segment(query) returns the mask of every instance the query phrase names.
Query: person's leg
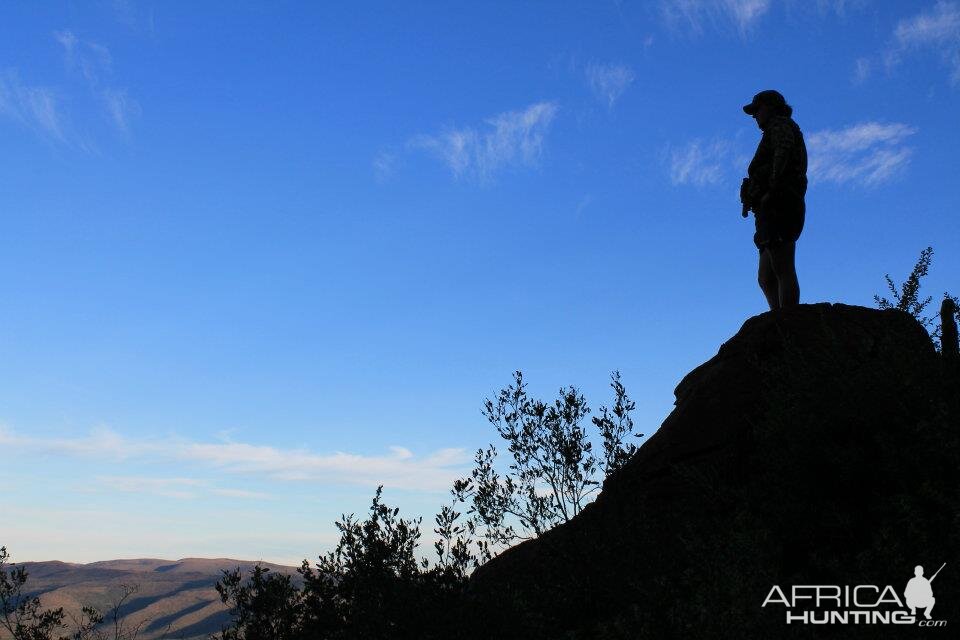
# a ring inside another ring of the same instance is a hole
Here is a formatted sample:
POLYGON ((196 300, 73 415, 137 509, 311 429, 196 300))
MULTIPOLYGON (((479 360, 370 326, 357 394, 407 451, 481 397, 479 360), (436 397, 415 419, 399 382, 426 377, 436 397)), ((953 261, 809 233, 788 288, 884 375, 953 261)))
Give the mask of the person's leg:
POLYGON ((769 249, 764 249, 760 254, 758 272, 758 282, 770 309, 773 310, 780 308, 779 288, 777 278, 773 266, 769 249))
POLYGON ((766 253, 770 253, 770 261, 778 286, 778 299, 780 308, 785 308, 799 304, 800 291, 795 266, 795 241, 778 243, 775 247, 769 247, 766 253))

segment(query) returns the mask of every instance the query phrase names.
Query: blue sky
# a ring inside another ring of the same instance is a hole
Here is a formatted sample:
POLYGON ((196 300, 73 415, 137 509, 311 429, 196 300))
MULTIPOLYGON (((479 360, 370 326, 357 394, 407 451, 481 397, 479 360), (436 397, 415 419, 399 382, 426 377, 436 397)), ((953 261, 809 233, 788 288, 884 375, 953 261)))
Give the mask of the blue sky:
POLYGON ((902 281, 925 246, 936 249, 926 293, 960 292, 960 187, 956 181, 960 92, 960 1, 651 0, 647 2, 355 3, 21 2, 0 8, 0 212, 0 452, 0 482, 6 489, 0 538, 18 560, 220 556, 296 562, 329 549, 339 514, 364 511, 377 484, 384 483, 386 501, 431 523, 453 478, 468 471, 471 453, 497 435, 480 414, 481 404, 522 369, 535 395, 553 396, 561 385, 578 384, 594 407, 610 401, 609 373, 617 368, 637 404, 636 423, 648 435, 667 417, 676 383, 765 306, 756 282, 751 222, 740 219, 737 190, 760 133, 739 108, 761 89, 777 88, 786 96, 807 139, 811 166, 807 224, 797 248, 802 301, 872 305, 887 272, 902 281))

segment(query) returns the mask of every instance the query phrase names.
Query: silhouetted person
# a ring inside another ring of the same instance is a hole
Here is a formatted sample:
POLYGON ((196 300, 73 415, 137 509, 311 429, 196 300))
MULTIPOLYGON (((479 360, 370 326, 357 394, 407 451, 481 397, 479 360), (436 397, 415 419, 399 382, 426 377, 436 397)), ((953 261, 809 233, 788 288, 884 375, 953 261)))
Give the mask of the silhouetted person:
POLYGON ((958 358, 958 349, 960 349, 960 345, 958 345, 958 330, 955 318, 956 310, 955 304, 951 298, 945 298, 942 303, 940 311, 941 321, 941 353, 944 358, 951 361, 956 361, 958 358))
POLYGON ((910 579, 907 584, 904 593, 907 606, 911 609, 911 615, 916 615, 916 608, 924 609, 924 615, 927 620, 931 619, 931 612, 935 602, 930 581, 923 577, 923 567, 919 565, 915 567, 915 577, 910 579))
POLYGON ((792 119, 792 109, 778 91, 766 90, 755 95, 751 103, 743 107, 744 112, 754 117, 763 134, 748 170, 748 179, 744 181, 741 194, 744 205, 744 216, 749 208, 755 212, 756 231, 754 241, 759 251, 758 281, 771 310, 788 307, 799 303, 799 287, 795 265, 795 245, 804 226, 807 161, 806 148, 801 130, 792 119))

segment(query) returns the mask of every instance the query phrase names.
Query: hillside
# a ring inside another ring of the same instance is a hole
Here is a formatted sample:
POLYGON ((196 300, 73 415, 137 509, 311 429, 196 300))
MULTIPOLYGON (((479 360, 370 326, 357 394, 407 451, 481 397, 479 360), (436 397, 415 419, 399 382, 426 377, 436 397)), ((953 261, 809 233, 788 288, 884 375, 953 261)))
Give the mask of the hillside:
MULTIPOLYGON (((188 640, 202 638, 218 630, 230 619, 213 586, 224 569, 243 568, 245 574, 257 563, 227 559, 211 559, 189 558, 176 561, 153 559, 136 559, 103 561, 86 564, 75 564, 56 561, 23 563, 29 574, 27 585, 30 594, 39 595, 44 606, 50 608, 63 607, 69 613, 78 614, 82 606, 91 605, 107 611, 122 592, 123 585, 136 586, 138 590, 121 610, 132 626, 146 620, 140 638, 144 640, 156 640, 169 628, 169 638, 188 640)), ((259 563, 273 571, 294 573, 295 568, 265 563, 259 563)))
POLYGON ((458 615, 473 638, 664 638, 899 637, 897 625, 863 624, 821 626, 787 625, 784 605, 762 606, 773 586, 824 585, 891 585, 899 595, 919 564, 930 574, 945 561, 946 567, 935 583, 936 617, 956 617, 960 580, 958 525, 960 521, 960 387, 955 372, 948 372, 923 328, 906 313, 820 303, 753 317, 708 361, 688 374, 676 388, 676 405, 659 430, 619 472, 609 477, 596 501, 572 521, 502 554, 476 571, 458 615))

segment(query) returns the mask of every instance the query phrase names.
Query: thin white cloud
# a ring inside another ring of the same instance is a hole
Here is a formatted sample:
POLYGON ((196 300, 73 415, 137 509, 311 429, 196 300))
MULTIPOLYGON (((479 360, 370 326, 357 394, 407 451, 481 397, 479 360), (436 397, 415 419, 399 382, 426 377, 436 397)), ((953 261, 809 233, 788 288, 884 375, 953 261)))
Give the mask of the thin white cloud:
POLYGON ((271 498, 270 494, 262 492, 234 489, 215 488, 210 491, 214 494, 220 496, 244 499, 264 500, 271 498))
POLYGON ((175 477, 119 476, 100 476, 94 479, 100 487, 117 492, 144 494, 179 499, 195 499, 204 495, 211 495, 234 498, 263 500, 271 498, 268 493, 229 488, 222 488, 214 486, 208 481, 193 478, 175 477))
MULTIPOLYGON (((68 75, 75 77, 89 92, 96 110, 120 133, 127 134, 132 119, 141 113, 139 104, 123 89, 111 82, 113 60, 109 49, 101 44, 81 39, 69 29, 53 32, 53 39, 61 46, 68 75)), ((86 137, 67 125, 68 119, 63 107, 64 101, 61 97, 65 89, 56 90, 22 81, 16 69, 0 70, 0 118, 11 120, 57 142, 71 145, 87 151, 95 149, 86 137)), ((84 103, 79 96, 70 94, 71 102, 75 105, 84 103)))
POLYGON ((385 151, 380 151, 374 158, 372 162, 373 169, 376 180, 382 183, 387 181, 394 175, 397 158, 395 154, 385 151))
POLYGON ((723 178, 726 166, 730 163, 731 144, 723 140, 716 140, 709 143, 696 139, 679 148, 670 148, 667 152, 671 183, 675 185, 693 185, 699 187, 718 184, 723 178))
POLYGON ((0 116, 7 118, 59 141, 64 141, 63 118, 58 98, 54 91, 45 87, 33 86, 23 82, 15 70, 8 69, 0 73, 0 116))
POLYGON ((899 44, 906 47, 951 42, 955 42, 960 32, 960 7, 955 3, 941 0, 930 10, 922 12, 916 16, 900 21, 894 31, 894 35, 899 44))
POLYGON ((671 29, 685 31, 695 34, 701 34, 708 27, 723 27, 732 24, 741 35, 746 35, 770 8, 770 0, 660 0, 660 10, 663 20, 671 29))
POLYGON ((391 487, 410 489, 444 490, 449 488, 460 466, 470 460, 461 449, 447 449, 419 459, 403 447, 391 447, 388 455, 366 456, 341 452, 320 454, 301 449, 287 449, 242 443, 218 443, 213 444, 190 444, 181 451, 182 458, 196 461, 234 473, 247 474, 260 474, 276 480, 291 481, 339 481, 370 486, 381 484, 391 487))
POLYGON ((588 84, 596 97, 607 104, 608 108, 612 109, 615 103, 635 79, 635 75, 630 67, 622 64, 607 64, 591 63, 585 68, 585 73, 588 84))
POLYGON ((907 139, 918 131, 914 127, 900 123, 863 122, 841 129, 817 131, 806 136, 809 160, 809 175, 812 181, 832 182, 838 184, 854 183, 864 186, 874 186, 892 179, 906 168, 912 154, 912 149, 906 145, 907 139))
POLYGON ((340 452, 323 454, 304 449, 289 449, 238 442, 197 442, 171 437, 160 439, 138 439, 125 437, 110 429, 98 428, 80 437, 33 437, 0 427, 0 446, 4 451, 23 450, 70 456, 102 458, 110 460, 175 460, 189 462, 231 473, 252 475, 280 481, 319 481, 374 486, 381 484, 390 487, 418 490, 442 491, 448 489, 455 478, 462 474, 463 466, 471 460, 464 450, 457 448, 442 449, 425 456, 417 456, 404 447, 392 446, 387 455, 363 455, 340 452))
POLYGON ((179 499, 192 499, 198 496, 198 490, 202 488, 204 483, 198 480, 189 478, 164 478, 129 476, 102 476, 95 478, 99 485, 109 490, 128 493, 139 493, 179 499))
POLYGON ((741 31, 745 31, 751 27, 758 19, 768 11, 770 4, 769 0, 723 0, 723 5, 738 27, 741 31))
POLYGON ((101 94, 108 116, 118 130, 125 134, 128 131, 130 119, 140 114, 140 110, 139 103, 129 97, 125 90, 108 89, 102 90, 101 94))
POLYGON ((54 38, 63 48, 65 65, 67 69, 82 76, 91 92, 97 97, 107 118, 120 133, 128 133, 131 119, 140 114, 140 107, 136 100, 132 99, 125 89, 114 86, 111 82, 113 74, 113 58, 107 46, 90 40, 80 40, 71 30, 54 31, 54 38))
POLYGON ((542 153, 545 136, 558 110, 558 106, 551 102, 539 102, 519 111, 502 113, 486 120, 485 126, 479 129, 471 127, 446 130, 438 134, 417 136, 410 140, 410 147, 425 150, 440 158, 457 178, 468 177, 484 181, 489 179, 504 168, 535 165, 542 153))
POLYGON ((79 41, 75 35, 69 30, 60 31, 54 32, 54 38, 60 43, 64 50, 68 66, 73 66, 76 62, 76 52, 79 41))
POLYGON ((54 32, 54 39, 63 47, 65 64, 68 69, 78 71, 89 82, 94 85, 99 84, 101 76, 112 74, 112 57, 108 48, 101 44, 89 41, 82 41, 70 30, 54 32))
POLYGON ((960 82, 960 3, 939 0, 933 7, 909 18, 899 21, 893 32, 893 43, 884 57, 889 67, 899 64, 908 52, 917 51, 933 51, 939 54, 942 59, 951 69, 951 78, 954 83, 960 82))
POLYGON ((22 435, 8 428, 0 426, 0 447, 18 449, 26 449, 43 453, 89 457, 93 456, 118 461, 150 454, 158 454, 170 449, 171 445, 169 441, 150 440, 137 440, 126 438, 109 428, 99 427, 92 429, 87 435, 76 437, 38 437, 22 435))

